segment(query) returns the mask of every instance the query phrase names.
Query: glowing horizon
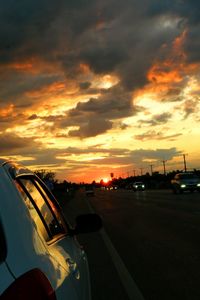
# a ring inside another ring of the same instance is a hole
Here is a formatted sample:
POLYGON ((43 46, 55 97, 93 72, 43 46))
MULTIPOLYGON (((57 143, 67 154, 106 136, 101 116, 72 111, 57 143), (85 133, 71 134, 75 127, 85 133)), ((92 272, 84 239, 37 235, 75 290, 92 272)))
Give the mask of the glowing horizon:
POLYGON ((0 87, 0 156, 16 159, 33 169, 46 169, 55 172, 58 179, 76 182, 87 182, 109 178, 111 171, 117 177, 146 172, 150 172, 150 164, 154 164, 154 169, 162 173, 163 169, 162 161, 166 159, 166 172, 183 168, 182 156, 187 153, 187 163, 188 169, 200 168, 200 116, 200 79, 199 72, 200 68, 199 48, 195 38, 200 29, 194 21, 198 10, 193 3, 180 3, 176 1, 162 6, 159 2, 142 4, 135 1, 133 6, 124 4, 122 0, 118 0, 118 4, 110 13, 110 2, 88 2, 82 5, 78 2, 71 6, 66 2, 58 3, 50 0, 48 6, 43 5, 43 1, 34 4, 24 3, 21 7, 17 2, 13 8, 4 3, 0 4, 5 14, 1 22, 2 45, 0 47, 1 80, 0 87), (78 23, 73 17, 76 12, 79 17, 78 23), (16 15, 11 22, 7 15, 16 15), (23 17, 21 12, 24 4, 23 17))

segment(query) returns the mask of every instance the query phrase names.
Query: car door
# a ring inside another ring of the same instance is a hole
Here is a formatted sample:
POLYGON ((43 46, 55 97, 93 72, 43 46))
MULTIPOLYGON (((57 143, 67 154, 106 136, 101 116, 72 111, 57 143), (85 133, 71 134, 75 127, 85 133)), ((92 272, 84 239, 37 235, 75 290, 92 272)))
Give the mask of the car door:
POLYGON ((65 295, 70 297, 70 299, 79 299, 86 300, 90 299, 90 289, 88 265, 85 253, 74 237, 70 236, 69 232, 69 228, 66 222, 63 218, 56 203, 49 190, 45 186, 37 177, 29 175, 25 175, 16 177, 16 184, 29 211, 35 227, 36 226, 38 234, 43 240, 55 271, 49 275, 52 281, 57 281, 53 283, 56 287, 56 294, 59 299, 65 299, 65 295))

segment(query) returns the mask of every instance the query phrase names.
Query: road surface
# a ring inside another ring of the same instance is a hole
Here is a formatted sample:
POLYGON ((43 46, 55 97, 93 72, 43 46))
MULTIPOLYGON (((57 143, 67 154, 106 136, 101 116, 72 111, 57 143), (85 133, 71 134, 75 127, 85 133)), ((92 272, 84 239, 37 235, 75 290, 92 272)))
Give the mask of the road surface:
POLYGON ((80 213, 95 211, 101 215, 104 223, 104 231, 98 234, 82 235, 79 239, 87 251, 90 265, 92 285, 93 300, 105 300, 109 299, 126 300, 134 299, 139 300, 170 300, 174 299, 189 300, 200 300, 200 193, 187 193, 175 196, 170 190, 135 192, 128 190, 104 191, 96 189, 94 197, 87 197, 83 190, 79 190, 74 199, 66 205, 66 214, 71 218, 80 213))

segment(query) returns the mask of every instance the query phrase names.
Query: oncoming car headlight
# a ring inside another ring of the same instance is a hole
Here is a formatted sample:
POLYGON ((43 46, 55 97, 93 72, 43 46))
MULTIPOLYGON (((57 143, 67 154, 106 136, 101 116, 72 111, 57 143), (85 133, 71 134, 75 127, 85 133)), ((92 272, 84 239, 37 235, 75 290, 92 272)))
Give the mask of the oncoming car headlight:
POLYGON ((200 187, 200 183, 199 184, 198 182, 197 187, 200 187))
POLYGON ((187 186, 185 184, 181 184, 181 188, 185 188, 187 186))

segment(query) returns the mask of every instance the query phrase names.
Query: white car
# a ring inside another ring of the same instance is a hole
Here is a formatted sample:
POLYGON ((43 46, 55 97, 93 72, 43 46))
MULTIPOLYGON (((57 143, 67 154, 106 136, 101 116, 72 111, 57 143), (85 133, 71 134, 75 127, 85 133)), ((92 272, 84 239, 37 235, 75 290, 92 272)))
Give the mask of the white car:
POLYGON ((65 219, 57 202, 45 184, 32 172, 20 165, 0 159, 0 300, 7 300, 13 299, 22 300, 87 300, 91 299, 90 290, 90 282, 87 258, 83 249, 76 240, 75 235, 80 233, 96 231, 101 228, 101 220, 99 216, 95 214, 81 215, 77 217, 75 228, 70 227, 65 219))
POLYGON ((195 191, 195 190, 200 192, 200 179, 196 174, 189 172, 182 172, 184 173, 179 173, 175 175, 175 176, 171 181, 171 183, 172 189, 175 194, 178 193, 183 193, 184 191, 188 191, 192 192, 195 191))

